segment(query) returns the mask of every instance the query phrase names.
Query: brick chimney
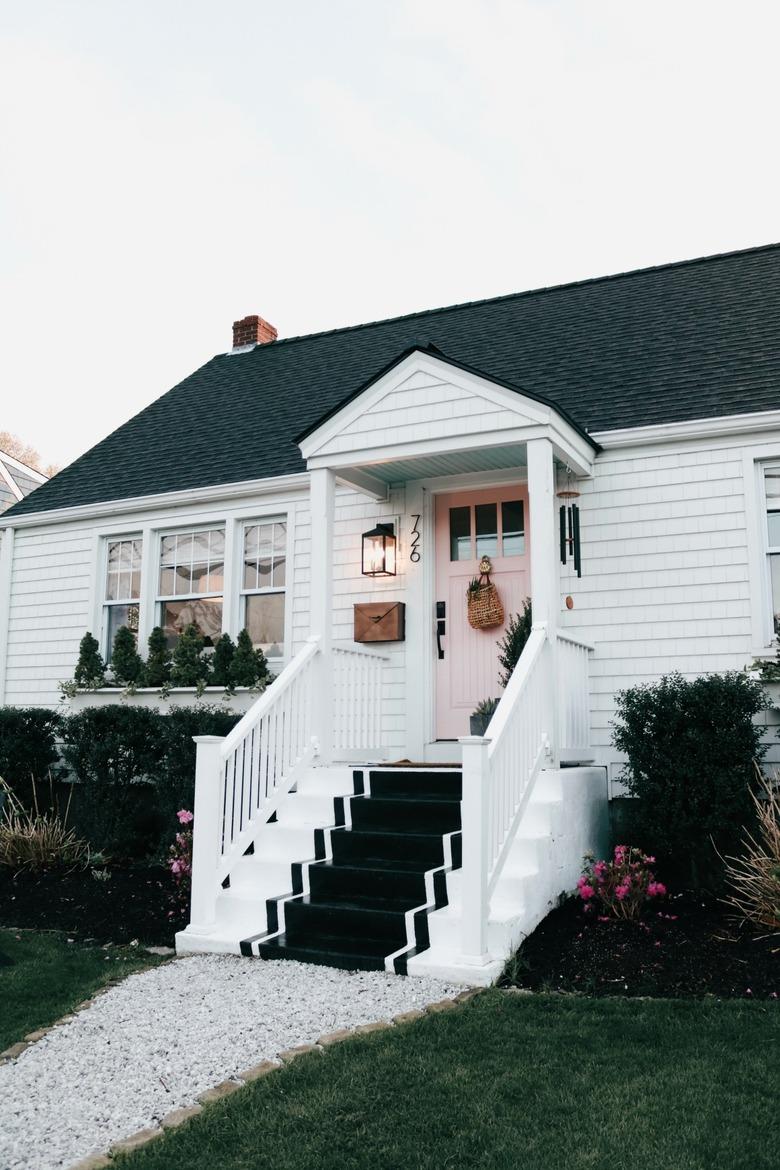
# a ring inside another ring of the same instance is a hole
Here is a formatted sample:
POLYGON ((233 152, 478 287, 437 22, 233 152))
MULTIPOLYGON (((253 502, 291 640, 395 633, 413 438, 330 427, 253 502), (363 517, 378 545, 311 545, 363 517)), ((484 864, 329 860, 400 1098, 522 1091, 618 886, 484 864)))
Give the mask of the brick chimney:
POLYGON ((233 323, 233 349, 249 345, 270 343, 276 340, 278 336, 277 330, 270 324, 258 315, 251 315, 233 323))

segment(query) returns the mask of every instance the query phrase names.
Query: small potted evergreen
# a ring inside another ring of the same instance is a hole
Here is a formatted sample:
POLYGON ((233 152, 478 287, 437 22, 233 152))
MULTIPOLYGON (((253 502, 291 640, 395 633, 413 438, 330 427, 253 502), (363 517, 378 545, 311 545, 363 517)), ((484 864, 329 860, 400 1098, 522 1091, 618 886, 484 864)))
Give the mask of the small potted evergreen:
POLYGON ((481 701, 475 709, 470 718, 470 734, 473 736, 484 736, 488 726, 495 712, 499 702, 499 698, 492 698, 481 701))

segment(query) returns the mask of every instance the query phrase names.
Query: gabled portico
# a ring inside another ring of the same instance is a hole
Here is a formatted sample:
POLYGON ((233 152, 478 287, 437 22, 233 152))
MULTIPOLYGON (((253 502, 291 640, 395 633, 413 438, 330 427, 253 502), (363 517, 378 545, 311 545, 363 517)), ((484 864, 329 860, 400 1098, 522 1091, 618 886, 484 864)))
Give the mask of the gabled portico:
MULTIPOLYGON (((312 539, 312 582, 311 633, 321 636, 323 649, 331 646, 333 619, 333 556, 337 482, 381 503, 403 488, 403 510, 398 506, 398 588, 403 590, 409 618, 405 661, 407 754, 420 759, 453 759, 453 745, 437 747, 432 703, 435 690, 436 500, 445 492, 484 492, 486 486, 519 484, 527 495, 527 533, 531 546, 529 579, 524 590, 533 598, 534 621, 554 633, 560 607, 556 467, 564 467, 577 477, 591 475, 597 445, 555 406, 539 397, 455 362, 431 346, 408 350, 298 440, 311 475, 312 539)), ((371 581, 365 581, 367 598, 371 596, 371 581)))

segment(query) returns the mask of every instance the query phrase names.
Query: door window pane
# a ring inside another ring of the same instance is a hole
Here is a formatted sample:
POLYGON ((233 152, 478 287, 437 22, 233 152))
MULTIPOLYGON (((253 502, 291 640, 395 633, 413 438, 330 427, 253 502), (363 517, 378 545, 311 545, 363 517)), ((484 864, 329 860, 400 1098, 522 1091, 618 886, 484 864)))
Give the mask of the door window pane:
POLYGON ((247 596, 246 605, 245 624, 254 646, 262 649, 268 657, 282 657, 284 649, 284 611, 285 597, 284 593, 267 593, 247 596))
POLYGON ((768 534, 769 547, 780 547, 780 512, 768 512, 767 516, 768 534))
POLYGON ((524 520, 524 508, 522 500, 502 502, 502 556, 517 556, 524 555, 525 551, 524 520))
POLYGON ((449 515, 450 519, 450 561, 472 560, 471 539, 471 530, 470 507, 465 507, 450 508, 449 515))
POLYGON ((486 556, 496 556, 498 551, 497 506, 494 502, 475 505, 476 549, 477 559, 486 556))

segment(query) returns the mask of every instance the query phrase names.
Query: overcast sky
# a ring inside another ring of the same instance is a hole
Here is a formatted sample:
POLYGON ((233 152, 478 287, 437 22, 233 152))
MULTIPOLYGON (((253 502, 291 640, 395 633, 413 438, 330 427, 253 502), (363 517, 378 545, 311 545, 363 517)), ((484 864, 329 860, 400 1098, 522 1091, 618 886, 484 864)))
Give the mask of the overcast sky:
POLYGON ((0 425, 37 447, 46 461, 67 463, 213 355, 230 347, 232 320, 257 311, 289 336, 426 308, 778 240, 778 44, 780 5, 769 0, 288 0, 0 0, 0 425))

